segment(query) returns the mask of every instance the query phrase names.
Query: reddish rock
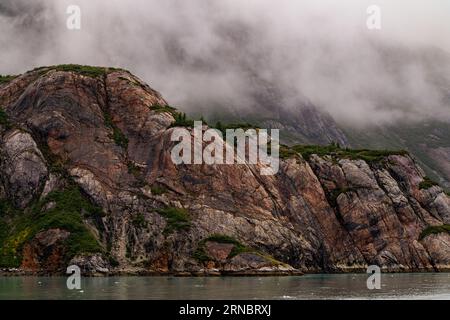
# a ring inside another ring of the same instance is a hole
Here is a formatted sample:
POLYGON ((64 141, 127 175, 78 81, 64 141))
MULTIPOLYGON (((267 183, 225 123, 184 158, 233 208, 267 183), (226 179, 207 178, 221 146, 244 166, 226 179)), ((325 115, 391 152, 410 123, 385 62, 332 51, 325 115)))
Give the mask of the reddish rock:
POLYGON ((220 262, 226 261, 231 252, 235 245, 231 244, 225 243, 220 243, 208 241, 205 244, 205 250, 208 256, 217 261, 222 261, 220 262))
POLYGON ((28 271, 37 271, 44 270, 50 272, 62 271, 66 266, 64 265, 65 257, 65 250, 63 243, 69 236, 71 232, 59 229, 48 229, 50 230, 43 231, 37 234, 30 242, 25 244, 22 252, 23 258, 21 268, 28 271))

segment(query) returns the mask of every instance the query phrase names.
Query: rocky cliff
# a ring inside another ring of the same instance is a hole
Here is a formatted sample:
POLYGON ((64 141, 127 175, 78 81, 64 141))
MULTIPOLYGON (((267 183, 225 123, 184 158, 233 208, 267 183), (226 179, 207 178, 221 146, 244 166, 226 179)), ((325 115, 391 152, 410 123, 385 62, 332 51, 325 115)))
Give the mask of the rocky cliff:
POLYGON ((441 188, 430 181, 407 153, 341 149, 337 147, 283 147, 279 174, 272 176, 262 176, 257 165, 174 165, 170 159, 171 137, 177 114, 158 93, 125 70, 66 65, 40 68, 0 82, 0 267, 30 271, 60 272, 70 264, 78 264, 85 272, 96 273, 121 272, 162 273, 166 272, 208 274, 239 272, 278 273, 359 271, 374 263, 389 271, 450 270, 450 198, 441 188))

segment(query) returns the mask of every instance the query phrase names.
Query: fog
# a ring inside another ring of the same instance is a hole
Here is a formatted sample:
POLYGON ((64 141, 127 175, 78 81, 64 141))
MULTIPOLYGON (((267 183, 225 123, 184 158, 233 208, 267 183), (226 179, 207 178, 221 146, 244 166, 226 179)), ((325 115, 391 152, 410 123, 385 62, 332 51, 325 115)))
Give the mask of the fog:
POLYGON ((359 125, 390 123, 400 120, 450 119, 450 2, 443 0, 330 1, 266 0, 191 0, 187 1, 137 0, 132 1, 104 0, 89 1, 79 0, 0 0, 0 74, 15 74, 24 72, 38 66, 68 63, 123 67, 140 77, 161 93, 172 104, 188 112, 200 111, 205 114, 229 111, 258 114, 260 100, 254 98, 263 91, 268 91, 274 108, 295 112, 307 102, 329 113, 340 123, 359 125), (66 7, 73 4, 81 7, 81 30, 68 30, 66 26, 66 7), (366 8, 374 3, 381 8, 381 30, 368 30, 366 26, 366 8))

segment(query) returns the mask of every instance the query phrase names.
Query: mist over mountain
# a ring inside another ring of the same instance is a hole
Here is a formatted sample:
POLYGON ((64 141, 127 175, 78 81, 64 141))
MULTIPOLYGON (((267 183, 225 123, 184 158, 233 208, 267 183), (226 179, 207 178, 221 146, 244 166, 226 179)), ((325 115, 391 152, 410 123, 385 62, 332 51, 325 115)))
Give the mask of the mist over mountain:
POLYGON ((329 114, 339 123, 354 126, 389 123, 399 120, 449 119, 450 59, 448 53, 450 45, 446 31, 450 23, 444 8, 449 5, 438 1, 423 2, 419 1, 378 1, 382 12, 382 30, 370 32, 366 27, 368 1, 319 1, 280 1, 275 7, 272 1, 248 1, 244 4, 231 1, 133 1, 132 5, 124 1, 32 1, 2 1, 0 8, 0 26, 3 30, 0 40, 2 48, 0 73, 20 73, 37 66, 64 63, 76 63, 94 65, 115 65, 129 69, 157 88, 174 104, 187 111, 214 115, 219 108, 223 113, 242 115, 264 113, 268 119, 282 110, 295 113, 309 103, 329 114), (82 28, 78 32, 66 29, 66 9, 69 4, 79 4, 82 14, 82 28), (261 96, 277 97, 270 107, 261 103, 261 96))
POLYGON ((376 1, 382 11, 381 30, 371 32, 366 27, 368 1, 283 1, 255 0, 238 3, 230 0, 212 1, 135 1, 131 4, 125 1, 43 1, 3 0, 0 5, 0 47, 0 74, 18 74, 37 66, 67 63, 124 67, 148 82, 168 99, 169 103, 193 115, 204 115, 208 120, 251 121, 266 127, 280 128, 285 143, 324 144, 334 141, 356 147, 409 149, 420 161, 427 173, 446 186, 450 186, 450 140, 447 134, 450 121, 450 18, 450 3, 439 1, 376 1), (66 28, 66 7, 73 4, 80 5, 82 16, 82 30, 72 31, 66 28))

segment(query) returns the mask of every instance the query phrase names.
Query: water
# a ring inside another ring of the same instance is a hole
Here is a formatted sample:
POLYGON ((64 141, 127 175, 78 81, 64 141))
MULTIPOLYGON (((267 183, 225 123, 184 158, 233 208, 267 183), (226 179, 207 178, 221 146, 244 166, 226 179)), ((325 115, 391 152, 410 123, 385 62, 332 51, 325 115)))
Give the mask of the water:
POLYGON ((368 290, 366 286, 367 274, 312 275, 284 277, 130 277, 82 278, 82 290, 67 290, 65 277, 0 277, 0 299, 450 299, 450 273, 417 273, 415 274, 382 274, 381 283, 383 287, 379 290, 368 290))

